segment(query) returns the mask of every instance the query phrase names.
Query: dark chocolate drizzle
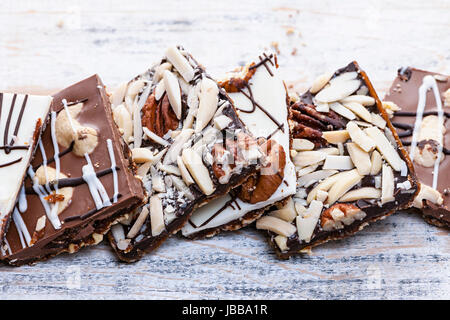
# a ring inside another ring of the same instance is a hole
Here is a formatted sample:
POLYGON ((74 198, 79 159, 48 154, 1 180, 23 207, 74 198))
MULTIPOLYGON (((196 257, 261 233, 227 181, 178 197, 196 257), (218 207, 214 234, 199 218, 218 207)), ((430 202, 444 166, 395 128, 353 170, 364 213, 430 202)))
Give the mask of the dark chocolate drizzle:
POLYGON ((192 221, 193 220, 189 219, 189 223, 192 227, 197 228, 198 228, 202 227, 210 222, 217 216, 222 212, 228 207, 232 207, 235 210, 232 205, 234 202, 236 206, 239 210, 241 209, 237 201, 237 197, 234 195, 232 195, 230 200, 229 200, 219 209, 210 217, 199 226, 195 225, 192 221))
MULTIPOLYGON (((68 148, 62 151, 58 154, 58 158, 60 158, 72 151, 74 146, 74 141, 72 141, 72 142, 68 148)), ((55 160, 55 155, 47 160, 47 164, 53 163, 55 160)), ((35 171, 43 164, 41 164, 34 167, 33 168, 34 172, 35 171)))
POLYGON ((21 161, 22 159, 22 157, 19 158, 10 162, 5 163, 0 165, 0 168, 6 167, 12 165, 21 161))
MULTIPOLYGON (((94 208, 84 214, 80 216, 74 216, 68 217, 63 220, 64 223, 77 220, 84 220, 95 214, 95 213, 99 211, 97 208, 94 208)), ((118 199, 123 196, 119 193, 117 196, 117 200, 118 199)), ((115 197, 109 198, 110 202, 113 202, 114 198, 115 197)))

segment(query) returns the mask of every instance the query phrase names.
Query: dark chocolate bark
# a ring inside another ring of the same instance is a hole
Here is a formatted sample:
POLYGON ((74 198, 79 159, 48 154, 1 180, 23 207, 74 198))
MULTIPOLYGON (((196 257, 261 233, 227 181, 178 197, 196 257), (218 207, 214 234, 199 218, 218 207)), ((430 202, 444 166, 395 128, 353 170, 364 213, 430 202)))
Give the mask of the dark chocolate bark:
POLYGON ((384 100, 389 108, 391 101, 401 110, 394 110, 391 120, 408 152, 411 152, 411 147, 414 131, 416 132, 414 157, 412 159, 418 179, 422 186, 421 190, 412 207, 409 211, 420 213, 430 223, 442 227, 450 228, 450 184, 447 177, 450 170, 450 90, 450 77, 440 74, 408 67, 399 69, 398 74, 384 100), (439 151, 439 145, 442 149, 440 162, 435 172, 435 165, 439 151), (424 101, 422 112, 420 108, 419 99, 424 101), (420 97, 421 87, 425 90, 422 99, 420 97), (443 119, 439 120, 439 110, 441 110, 443 119), (433 88, 437 89, 437 100, 433 88))
POLYGON ((259 139, 261 144, 270 143, 272 147, 266 158, 270 160, 265 164, 266 168, 272 167, 274 170, 267 172, 263 169, 255 176, 251 178, 228 195, 214 201, 195 211, 189 221, 182 229, 183 236, 193 239, 211 237, 220 232, 236 230, 250 224, 260 217, 269 208, 284 205, 286 198, 295 193, 296 189, 296 181, 295 168, 290 157, 290 139, 289 126, 287 121, 288 115, 287 92, 283 82, 278 76, 276 55, 263 53, 253 62, 226 75, 225 79, 219 82, 220 86, 224 88, 232 99, 242 121, 253 135, 259 139), (277 157, 274 152, 278 153, 277 157))
POLYGON ((73 253, 84 246, 98 243, 114 222, 143 202, 145 196, 141 181, 134 176, 134 168, 128 147, 123 141, 113 120, 109 99, 99 77, 95 75, 56 93, 51 108, 50 121, 42 136, 42 142, 30 167, 24 183, 27 196, 16 204, 17 215, 8 232, 1 256, 2 261, 14 265, 29 264, 46 259, 63 252, 73 253))
POLYGON ((113 227, 109 235, 110 242, 121 260, 131 262, 138 260, 145 254, 154 250, 171 235, 179 231, 188 220, 195 209, 212 200, 227 193, 233 188, 241 184, 256 172, 263 154, 255 139, 249 134, 237 115, 232 102, 228 95, 182 47, 172 47, 167 50, 164 58, 152 68, 115 90, 112 94, 115 118, 133 152, 133 159, 137 162, 138 171, 149 194, 149 203, 134 212, 120 224, 113 227), (133 121, 132 128, 129 121, 133 121))
POLYGON ((365 72, 361 70, 355 61, 332 74, 319 77, 308 92, 290 105, 290 122, 293 138, 293 148, 297 154, 293 157, 297 170, 297 193, 293 198, 298 216, 287 215, 265 216, 257 221, 256 228, 268 230, 269 241, 275 249, 278 256, 285 259, 296 253, 308 252, 311 248, 325 242, 350 236, 372 222, 384 218, 399 209, 408 207, 418 190, 418 187, 411 162, 387 116, 377 95, 365 72))

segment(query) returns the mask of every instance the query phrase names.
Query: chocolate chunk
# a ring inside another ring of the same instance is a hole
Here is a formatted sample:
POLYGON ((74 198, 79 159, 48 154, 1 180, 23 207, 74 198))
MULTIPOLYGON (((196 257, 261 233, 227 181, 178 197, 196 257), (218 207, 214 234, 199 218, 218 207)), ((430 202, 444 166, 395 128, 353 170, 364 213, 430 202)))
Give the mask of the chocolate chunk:
POLYGON ((199 238, 210 237, 222 231, 238 229, 253 222, 272 206, 283 206, 287 197, 294 194, 296 190, 295 184, 296 180, 295 169, 291 159, 289 150, 290 139, 288 120, 287 92, 282 80, 278 78, 274 55, 262 54, 257 61, 249 64, 227 75, 226 79, 220 82, 221 86, 227 90, 236 108, 239 112, 239 117, 254 136, 260 138, 260 143, 267 157, 267 162, 258 174, 250 178, 233 192, 206 205, 194 212, 188 223, 182 228, 182 235, 191 238, 199 238))
POLYGON ((40 135, 45 127, 49 110, 52 99, 50 96, 41 96, 5 93, 0 93, 0 176, 2 180, 0 186, 0 246, 5 236, 12 215, 16 216, 14 209, 17 198, 23 199, 23 190, 21 191, 22 182, 37 146, 40 135))
POLYGON ((365 72, 361 70, 355 61, 331 75, 321 76, 315 81, 311 90, 302 95, 299 101, 291 103, 290 126, 294 137, 299 137, 293 159, 297 172, 297 192, 293 199, 297 215, 294 219, 287 215, 275 214, 270 221, 261 219, 256 222, 256 228, 267 230, 269 240, 279 257, 285 259, 297 253, 307 252, 311 248, 327 241, 344 238, 357 232, 370 223, 392 214, 399 209, 408 207, 418 190, 416 178, 408 155, 401 145, 384 109, 365 72), (321 122, 321 127, 298 116, 297 112, 311 116, 321 122), (323 140, 317 144, 318 137, 323 140))
POLYGON ((390 101, 401 108, 393 113, 392 122, 399 132, 402 142, 410 154, 418 179, 422 186, 421 190, 410 211, 420 213, 430 224, 450 228, 450 203, 448 174, 450 170, 450 113, 447 109, 450 105, 450 77, 440 74, 408 67, 410 77, 406 83, 400 74, 394 81, 388 93, 384 99, 389 106, 390 101))
POLYGON ((40 146, 25 178, 24 185, 25 194, 16 205, 12 222, 2 249, 1 260, 12 265, 29 264, 44 260, 63 252, 74 252, 85 246, 98 243, 114 222, 143 202, 145 196, 141 181, 135 177, 128 147, 123 141, 113 121, 110 104, 103 85, 99 77, 95 75, 61 91, 54 96, 52 104, 49 123, 42 136, 40 146))
POLYGON ((172 47, 167 50, 164 58, 149 70, 113 92, 111 98, 115 106, 115 120, 124 132, 130 132, 130 122, 133 118, 131 130, 127 140, 138 163, 138 173, 142 178, 150 198, 149 203, 138 210, 130 213, 130 218, 115 226, 109 235, 110 242, 121 260, 132 262, 140 259, 144 254, 152 251, 170 236, 180 230, 187 222, 195 209, 208 202, 226 194, 256 172, 263 157, 261 148, 239 119, 232 102, 228 95, 182 47, 172 47))

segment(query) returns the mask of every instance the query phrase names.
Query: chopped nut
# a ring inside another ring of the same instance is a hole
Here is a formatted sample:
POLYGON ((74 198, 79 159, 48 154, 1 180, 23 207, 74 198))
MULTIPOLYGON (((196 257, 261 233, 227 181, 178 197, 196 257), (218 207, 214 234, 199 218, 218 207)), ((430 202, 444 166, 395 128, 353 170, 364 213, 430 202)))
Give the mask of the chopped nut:
POLYGON ((180 154, 185 144, 191 137, 195 130, 191 129, 183 129, 180 134, 176 137, 172 144, 169 148, 165 157, 164 158, 163 162, 164 164, 168 164, 176 162, 177 158, 180 154))
POLYGON ((224 115, 217 116, 219 117, 214 118, 214 125, 218 130, 222 130, 226 128, 232 123, 232 119, 224 115))
POLYGON ((165 192, 166 190, 163 178, 160 174, 155 168, 156 167, 151 166, 150 169, 151 175, 152 189, 157 192, 165 192))
POLYGON ((352 95, 345 98, 340 101, 341 103, 345 105, 347 103, 353 102, 358 103, 364 106, 371 106, 375 104, 375 99, 370 96, 364 95, 360 95, 356 94, 358 95, 352 95))
POLYGON ((177 163, 178 167, 180 170, 181 176, 183 179, 183 180, 188 186, 194 183, 194 181, 189 173, 189 172, 183 162, 181 156, 178 156, 177 159, 177 163))
POLYGON ((386 121, 378 114, 374 113, 371 113, 371 117, 372 119, 371 123, 380 128, 381 129, 385 129, 386 125, 386 121))
POLYGON ((371 164, 370 175, 377 175, 380 171, 382 167, 382 157, 378 151, 374 150, 372 153, 370 161, 371 161, 371 164))
POLYGON ((350 120, 352 120, 356 119, 356 115, 351 111, 347 108, 345 107, 341 104, 337 102, 332 102, 334 103, 329 104, 330 109, 342 116, 350 120))
POLYGON ((313 200, 303 216, 298 216, 296 219, 297 230, 299 239, 306 242, 310 242, 312 236, 320 217, 323 206, 322 202, 315 200, 313 200))
POLYGON ((92 237, 94 241, 94 245, 96 245, 100 243, 103 239, 103 235, 98 233, 94 233, 93 232, 92 237))
POLYGON ((292 198, 289 198, 284 206, 280 209, 269 212, 269 215, 283 220, 288 222, 292 222, 297 215, 295 207, 292 198))
POLYGON ((279 235, 274 238, 275 243, 278 245, 278 246, 281 251, 285 251, 288 250, 287 243, 287 237, 280 235, 279 235))
POLYGON ((352 190, 343 195, 339 200, 341 202, 350 202, 362 199, 377 199, 381 197, 381 191, 378 189, 370 187, 365 187, 353 190, 352 190))
POLYGON ((147 206, 144 206, 139 214, 139 215, 132 227, 129 231, 126 237, 130 239, 135 237, 136 236, 143 225, 145 221, 148 216, 149 212, 149 210, 147 206))
POLYGON ((336 174, 339 171, 335 170, 319 170, 305 175, 299 178, 297 182, 297 186, 300 187, 304 187, 306 188, 316 182, 324 179, 327 178, 332 175, 336 174))
POLYGON ((345 170, 349 170, 354 168, 355 167, 350 156, 342 156, 328 155, 323 166, 323 169, 330 169, 345 170))
POLYGON ((192 67, 189 63, 188 61, 180 52, 176 47, 171 47, 166 50, 165 54, 170 63, 171 63, 183 78, 186 82, 190 82, 194 77, 194 71, 192 67))
POLYGON ((360 117, 364 120, 368 122, 371 122, 372 120, 371 114, 362 104, 355 102, 349 102, 345 103, 342 103, 344 107, 348 108, 350 110, 355 114, 360 117))
POLYGON ((382 101, 382 105, 389 117, 390 118, 392 118, 394 114, 394 112, 401 110, 401 108, 397 106, 394 102, 386 101, 382 101))
POLYGON ((281 219, 271 216, 264 216, 257 220, 256 224, 256 228, 259 229, 264 230, 268 230, 277 234, 282 235, 286 237, 290 237, 291 235, 295 233, 296 229, 295 226, 281 219))
POLYGON ((357 145, 358 144, 352 143, 347 143, 346 146, 349 154, 353 163, 356 167, 360 175, 366 175, 370 174, 371 169, 372 165, 369 153, 366 152, 357 145))
MULTIPOLYGON (((361 83, 360 80, 348 80, 338 81, 332 82, 333 78, 329 83, 330 85, 325 87, 321 91, 316 94, 315 99, 320 102, 333 102, 341 100, 347 97, 356 91, 359 87, 361 83)), ((334 78, 337 79, 338 77, 334 78)))
POLYGON ((444 107, 450 107, 450 88, 446 90, 443 95, 444 99, 444 107))
POLYGON ((343 229, 344 225, 348 225, 352 224, 356 220, 361 220, 366 217, 366 213, 354 205, 350 204, 344 204, 340 203, 334 205, 323 212, 321 219, 321 226, 324 231, 331 231, 337 229, 343 229))
POLYGON ((144 178, 148 173, 152 164, 152 161, 151 161, 143 163, 141 166, 138 167, 136 174, 142 178, 144 178))
POLYGON ((123 82, 113 91, 110 97, 110 101, 114 108, 120 105, 124 100, 125 95, 127 90, 128 85, 127 82, 123 82))
POLYGON ((127 108, 122 104, 119 104, 113 111, 113 117, 115 122, 119 128, 123 130, 123 138, 125 142, 129 142, 129 138, 132 136, 133 132, 133 123, 131 117, 131 115, 127 108))

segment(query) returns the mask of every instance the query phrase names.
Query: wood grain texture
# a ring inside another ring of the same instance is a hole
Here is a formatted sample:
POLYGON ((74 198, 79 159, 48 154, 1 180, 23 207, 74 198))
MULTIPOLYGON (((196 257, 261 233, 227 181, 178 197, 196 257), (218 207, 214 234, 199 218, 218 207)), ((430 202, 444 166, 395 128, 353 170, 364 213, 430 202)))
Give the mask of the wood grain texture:
MULTIPOLYGON (((0 9, 0 90, 34 93, 52 93, 97 72, 108 86, 114 86, 140 73, 162 55, 164 49, 171 44, 183 44, 215 77, 252 59, 263 50, 278 45, 280 72, 294 89, 303 91, 318 74, 344 66, 352 60, 357 60, 370 76, 381 98, 394 78, 398 67, 408 65, 450 74, 449 2, 444 0, 422 1, 356 1, 263 1, 207 1, 119 1, 115 0, 81 1, 23 1, 3 0, 0 9)), ((262 235, 251 228, 221 235, 209 240, 193 241, 172 238, 155 253, 132 265, 120 264, 106 244, 83 250, 75 255, 64 255, 32 267, 0 267, 0 299, 30 298, 135 299, 149 298, 172 299, 200 298, 205 299, 321 299, 325 298, 358 299, 450 298, 450 244, 448 232, 428 225, 416 216, 400 213, 373 225, 349 239, 326 244, 313 250, 310 256, 294 258, 288 261, 278 261, 262 235)))

